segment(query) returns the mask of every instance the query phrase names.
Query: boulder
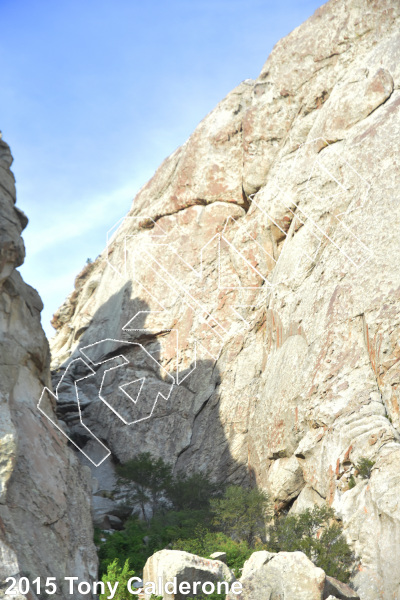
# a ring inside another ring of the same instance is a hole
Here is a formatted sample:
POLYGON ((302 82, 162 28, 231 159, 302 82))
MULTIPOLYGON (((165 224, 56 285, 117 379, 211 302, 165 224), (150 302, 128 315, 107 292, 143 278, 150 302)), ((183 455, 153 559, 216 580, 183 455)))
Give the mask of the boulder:
POLYGON ((272 500, 274 501, 276 509, 280 510, 294 498, 298 496, 305 484, 303 477, 302 468, 298 459, 294 456, 287 458, 279 458, 272 463, 268 473, 268 491, 272 500))
POLYGON ((226 552, 215 552, 210 555, 210 558, 214 560, 218 560, 225 563, 226 565, 227 560, 227 556, 226 552))
POLYGON ((290 510, 290 514, 298 514, 303 512, 316 506, 322 506, 326 501, 309 485, 304 487, 298 497, 297 497, 290 510))
MULTIPOLYGON (((241 579, 243 590, 240 596, 240 600, 274 600, 278 598, 282 600, 322 600, 325 580, 325 574, 323 570, 317 567, 302 552, 281 552, 276 554, 265 551, 253 553, 249 560, 245 562, 241 579)), ((228 599, 233 600, 239 596, 229 593, 228 599)))
POLYGON ((111 515, 116 508, 117 504, 112 499, 101 496, 95 495, 93 497, 92 514, 93 522, 95 526, 102 529, 106 529, 104 521, 107 515, 111 515))
POLYGON ((121 519, 115 515, 107 514, 104 518, 104 526, 100 528, 107 530, 123 530, 123 523, 121 519))
POLYGON ((324 591, 324 599, 329 600, 329 597, 334 597, 340 600, 360 600, 359 595, 351 588, 346 584, 341 582, 335 578, 326 575, 324 591))
MULTIPOLYGON (((173 583, 176 577, 178 589, 176 593, 164 593, 163 600, 187 600, 188 594, 179 593, 179 584, 182 582, 187 582, 192 585, 195 581, 202 584, 206 582, 212 582, 216 584, 224 580, 230 584, 236 581, 232 572, 223 561, 207 559, 186 552, 174 550, 161 550, 148 559, 144 568, 143 575, 143 584, 146 592, 146 583, 153 582, 157 587, 160 580, 162 583, 162 590, 168 582, 173 583)), ((152 594, 146 593, 145 599, 150 600, 152 594)))

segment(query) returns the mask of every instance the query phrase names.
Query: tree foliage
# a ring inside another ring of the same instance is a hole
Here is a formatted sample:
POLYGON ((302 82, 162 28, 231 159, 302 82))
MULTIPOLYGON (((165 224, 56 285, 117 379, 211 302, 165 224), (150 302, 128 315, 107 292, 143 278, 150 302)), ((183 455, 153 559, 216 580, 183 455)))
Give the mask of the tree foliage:
POLYGON ((180 472, 171 480, 166 490, 167 497, 173 506, 177 511, 190 510, 198 511, 208 509, 210 505, 210 500, 221 494, 221 485, 211 481, 208 474, 196 473, 189 475, 180 472))
POLYGON ((148 522, 148 516, 146 512, 146 505, 150 504, 153 515, 161 508, 163 497, 172 480, 172 473, 171 466, 159 458, 152 457, 150 453, 146 452, 138 455, 134 458, 121 465, 117 466, 117 472, 120 477, 120 482, 131 487, 131 502, 140 506, 143 518, 148 522))
MULTIPOLYGON (((115 560, 123 561, 129 559, 136 570, 141 571, 148 557, 157 551, 167 547, 186 551, 205 557, 217 551, 227 552, 227 565, 239 576, 239 570, 254 550, 265 549, 276 552, 283 551, 302 551, 318 566, 324 569, 326 573, 347 582, 353 569, 354 556, 343 535, 341 526, 334 519, 334 511, 326 506, 318 507, 299 514, 290 514, 275 518, 272 525, 266 525, 273 511, 267 495, 259 489, 231 485, 226 488, 211 481, 207 474, 198 473, 190 475, 179 473, 173 476, 170 466, 161 459, 152 457, 149 453, 143 453, 118 468, 121 483, 129 490, 130 497, 126 503, 132 508, 139 506, 143 519, 132 517, 126 520, 124 530, 111 533, 96 534, 96 544, 99 550, 100 572, 105 574, 110 569, 113 574, 119 567, 115 560)), ((361 477, 369 477, 374 463, 365 459, 357 468, 361 477)))
POLYGON ((146 535, 147 531, 145 523, 136 518, 131 518, 126 522, 123 531, 116 531, 110 534, 106 533, 100 537, 97 533, 95 537, 95 542, 98 548, 99 564, 99 571, 100 575, 106 573, 110 565, 116 560, 122 563, 127 560, 138 570, 141 571, 149 555, 149 551, 143 540, 146 535), (101 542, 101 537, 105 540, 101 542))
POLYGON ((274 552, 285 551, 302 551, 318 566, 322 568, 327 574, 345 582, 349 580, 354 564, 354 556, 343 535, 342 529, 338 523, 332 521, 334 514, 333 510, 326 506, 309 509, 299 514, 288 515, 276 518, 274 524, 268 528, 268 549, 274 552))
POLYGON ((372 470, 376 462, 372 460, 365 457, 361 457, 359 461, 356 464, 356 468, 358 472, 358 475, 363 479, 369 479, 371 475, 372 470))
POLYGON ((349 489, 353 489, 356 485, 356 481, 353 474, 349 477, 348 484, 349 489))
POLYGON ((221 532, 213 532, 199 526, 193 533, 193 537, 186 539, 179 539, 173 545, 173 549, 181 550, 201 556, 208 559, 213 552, 225 552, 227 556, 227 564, 230 569, 234 571, 236 577, 240 577, 240 570, 245 562, 250 556, 254 552, 254 548, 250 548, 248 544, 245 540, 237 541, 221 532))
POLYGON ((226 490, 222 498, 211 500, 211 507, 214 517, 213 523, 216 528, 221 531, 237 540, 245 540, 250 547, 254 546, 255 540, 264 534, 266 520, 271 511, 269 499, 265 493, 257 488, 246 488, 235 485, 230 485, 226 490))
POLYGON ((127 583, 131 577, 135 576, 135 572, 129 568, 129 559, 126 560, 123 567, 120 567, 118 559, 114 559, 109 565, 106 573, 103 575, 102 580, 106 587, 105 594, 100 594, 100 600, 106 600, 109 596, 109 592, 107 586, 108 581, 112 586, 117 582, 119 583, 113 600, 131 600, 132 596, 127 589, 127 583))
POLYGON ((148 453, 141 453, 133 459, 117 467, 119 476, 119 485, 128 490, 128 498, 124 507, 130 506, 129 514, 138 506, 143 520, 134 516, 125 521, 124 529, 111 534, 105 533, 100 536, 96 533, 95 542, 99 549, 100 571, 103 574, 114 557, 123 560, 128 557, 137 570, 141 570, 149 556, 180 539, 184 540, 193 536, 193 532, 201 524, 207 528, 211 527, 212 515, 210 507, 210 499, 221 493, 221 487, 212 482, 206 474, 198 473, 190 475, 179 473, 175 476, 172 475, 170 466, 160 458, 156 459, 148 453))

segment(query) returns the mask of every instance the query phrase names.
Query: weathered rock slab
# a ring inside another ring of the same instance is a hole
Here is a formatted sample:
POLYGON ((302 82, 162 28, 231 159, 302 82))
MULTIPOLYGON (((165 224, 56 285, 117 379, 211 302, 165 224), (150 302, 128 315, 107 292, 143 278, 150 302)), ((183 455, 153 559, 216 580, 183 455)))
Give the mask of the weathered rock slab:
MULTIPOLYGON (((251 600, 255 599, 270 600, 277 598, 284 600, 322 600, 325 581, 325 574, 323 570, 317 567, 301 552, 281 552, 277 554, 262 551, 253 553, 244 566, 241 579, 243 590, 240 596, 241 600, 251 600)), ((233 600, 235 596, 231 593, 228 600, 233 600)))
MULTIPOLYGON (((169 582, 173 583, 175 578, 177 583, 178 589, 177 593, 168 593, 164 594, 164 600, 183 600, 187 597, 187 593, 179 593, 179 584, 187 581, 190 585, 197 581, 201 584, 208 582, 216 583, 225 581, 230 584, 234 582, 235 578, 233 574, 224 562, 203 558, 186 552, 170 550, 161 550, 148 559, 144 568, 143 575, 143 583, 145 587, 147 582, 152 582, 158 585, 159 577, 162 583, 162 589, 165 589, 165 585, 169 582)), ((146 600, 150 600, 151 594, 145 594, 146 600)), ((197 592, 201 592, 200 584, 197 592)))
POLYGON ((324 590, 324 596, 333 596, 341 600, 360 600, 359 596, 351 587, 344 583, 330 576, 326 576, 324 590))

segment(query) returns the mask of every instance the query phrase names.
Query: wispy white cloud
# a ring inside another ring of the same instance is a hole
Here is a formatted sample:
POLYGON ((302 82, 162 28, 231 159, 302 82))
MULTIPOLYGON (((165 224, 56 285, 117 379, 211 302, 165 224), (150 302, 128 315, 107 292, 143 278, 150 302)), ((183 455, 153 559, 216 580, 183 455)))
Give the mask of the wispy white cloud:
MULTIPOLYGON (((136 183, 130 183, 112 193, 89 198, 78 206, 75 205, 59 213, 56 222, 42 230, 35 228, 31 230, 27 229, 24 235, 25 241, 31 258, 49 248, 60 246, 62 242, 75 239, 88 234, 100 228, 104 230, 104 242, 106 238, 106 232, 114 223, 116 215, 116 207, 123 207, 127 206, 129 211, 133 198, 132 191, 138 190, 136 183)), ((125 215, 121 210, 120 218, 125 215)))

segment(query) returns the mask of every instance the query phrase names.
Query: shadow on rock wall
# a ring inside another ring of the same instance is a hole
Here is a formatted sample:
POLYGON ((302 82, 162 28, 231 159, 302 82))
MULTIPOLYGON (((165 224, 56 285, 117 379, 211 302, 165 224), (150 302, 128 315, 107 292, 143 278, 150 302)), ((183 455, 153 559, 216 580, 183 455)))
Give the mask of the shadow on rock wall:
POLYGON ((57 413, 65 433, 82 452, 80 459, 91 468, 93 476, 98 480, 100 490, 111 490, 115 482, 113 463, 124 462, 141 452, 149 452, 173 464, 176 470, 211 472, 213 478, 222 483, 233 476, 236 481, 243 482, 249 478, 246 466, 237 464, 232 458, 219 415, 219 387, 222 379, 215 360, 196 360, 178 374, 175 363, 163 359, 163 342, 170 331, 149 331, 145 326, 151 308, 146 302, 132 294, 132 282, 128 281, 98 309, 87 328, 80 337, 79 344, 68 361, 53 374, 53 384, 57 394, 57 413), (129 332, 124 326, 130 318, 129 332))

